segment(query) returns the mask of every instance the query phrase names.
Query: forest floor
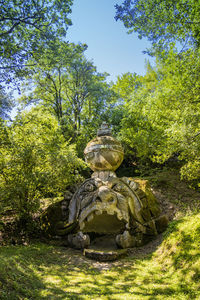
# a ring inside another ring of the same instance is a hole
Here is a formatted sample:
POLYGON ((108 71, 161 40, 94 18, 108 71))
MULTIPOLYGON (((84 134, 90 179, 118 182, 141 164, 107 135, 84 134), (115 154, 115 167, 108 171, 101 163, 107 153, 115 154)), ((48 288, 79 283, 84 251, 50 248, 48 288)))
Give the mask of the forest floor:
POLYGON ((55 245, 51 243, 43 243, 39 241, 33 241, 25 245, 9 245, 0 247, 0 299, 4 300, 27 299, 152 299, 200 299, 200 194, 196 191, 189 188, 185 182, 179 180, 179 174, 175 171, 160 171, 148 177, 154 193, 160 202, 164 211, 169 217, 170 223, 166 232, 144 246, 129 250, 129 256, 114 262, 100 262, 89 259, 82 255, 81 251, 55 245))

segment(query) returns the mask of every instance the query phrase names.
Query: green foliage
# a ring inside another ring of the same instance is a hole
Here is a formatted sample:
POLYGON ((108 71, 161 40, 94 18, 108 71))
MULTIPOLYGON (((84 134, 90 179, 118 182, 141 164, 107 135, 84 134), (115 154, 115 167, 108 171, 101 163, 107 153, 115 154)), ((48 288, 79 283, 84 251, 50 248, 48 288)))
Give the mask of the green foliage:
POLYGON ((3 207, 11 207, 15 210, 20 217, 36 212, 39 208, 39 198, 46 196, 56 196, 61 195, 69 185, 81 179, 77 171, 84 167, 84 163, 76 156, 75 150, 73 145, 69 145, 65 140, 61 132, 60 128, 56 119, 44 110, 35 108, 18 116, 11 126, 6 128, 2 134, 7 137, 8 142, 1 145, 0 149, 1 153, 0 160, 0 196, 3 207))
POLYGON ((120 20, 124 22, 125 27, 129 29, 129 33, 134 31, 138 33, 139 38, 146 37, 151 41, 154 49, 160 50, 169 46, 169 44, 177 41, 185 47, 186 46, 195 45, 200 46, 200 8, 199 1, 189 0, 190 1, 180 0, 159 0, 161 1, 153 0, 125 0, 122 5, 116 5, 116 20, 120 20))
POLYGON ((63 96, 65 88, 66 78, 70 64, 75 60, 77 60, 84 50, 87 48, 86 45, 80 45, 70 44, 57 40, 50 43, 49 47, 43 49, 42 53, 35 53, 30 63, 33 67, 29 68, 29 73, 27 77, 27 81, 25 82, 23 91, 26 95, 22 95, 20 101, 26 105, 32 103, 41 103, 45 106, 60 120, 63 116, 64 112, 63 113, 64 107, 63 109, 64 101, 63 96))
POLYGON ((56 41, 51 44, 51 48, 46 49, 40 57, 34 56, 33 61, 36 65, 32 67, 32 71, 28 78, 24 89, 24 93, 20 100, 25 105, 34 103, 39 104, 45 107, 57 118, 67 141, 71 138, 71 142, 76 143, 79 155, 82 151, 83 146, 97 129, 99 126, 108 106, 108 99, 114 94, 109 90, 109 86, 106 82, 107 74, 98 72, 92 62, 86 60, 83 53, 87 46, 81 44, 77 45, 56 41))
POLYGON ((200 179, 199 156, 200 130, 199 126, 200 108, 200 100, 199 96, 200 88, 199 68, 200 58, 199 48, 200 44, 200 33, 199 29, 200 9, 199 1, 171 0, 163 1, 147 0, 149 1, 139 0, 125 0, 122 5, 116 5, 117 12, 116 19, 121 19, 130 32, 138 32, 139 38, 146 37, 151 41, 153 47, 149 50, 149 54, 158 55, 154 69, 148 63, 146 75, 140 78, 132 74, 124 74, 117 82, 114 87, 125 101, 125 114, 121 122, 121 130, 119 135, 128 147, 129 151, 145 162, 149 158, 154 162, 163 163, 172 158, 182 160, 181 177, 199 184, 200 179), (174 44, 182 44, 183 48, 179 54, 174 49, 174 44))
POLYGON ((113 86, 112 88, 114 92, 120 96, 120 98, 127 102, 129 101, 132 94, 133 94, 135 90, 137 90, 140 85, 141 87, 141 80, 139 80, 143 77, 134 73, 126 73, 122 75, 117 77, 117 81, 116 82, 113 86))
POLYGON ((158 63, 158 71, 162 79, 160 80, 158 88, 154 91, 153 101, 154 105, 157 105, 157 118, 156 122, 160 124, 164 130, 163 135, 163 142, 156 148, 156 155, 152 158, 159 162, 164 162, 169 158, 176 154, 185 164, 181 170, 181 176, 189 180, 196 179, 199 181, 199 168, 198 164, 200 152, 199 145, 200 139, 199 135, 200 131, 199 123, 200 113, 200 100, 199 96, 200 86, 199 67, 200 57, 199 53, 191 50, 181 55, 174 54, 172 51, 164 62, 158 63))
POLYGON ((189 50, 183 54, 178 54, 171 49, 169 55, 163 59, 157 59, 156 67, 154 69, 147 63, 147 71, 144 77, 138 77, 137 81, 131 81, 129 76, 126 74, 119 78, 113 89, 118 90, 119 96, 124 97, 124 115, 121 121, 121 129, 119 133, 119 137, 127 146, 129 153, 137 156, 140 160, 146 162, 150 159, 154 162, 159 163, 163 163, 174 157, 178 158, 183 164, 181 171, 182 178, 199 182, 199 157, 200 129, 199 125, 200 111, 200 100, 199 95, 200 87, 199 83, 200 81, 199 74, 200 56, 198 51, 189 50))
POLYGON ((42 1, 36 0, 37 1, 29 0, 6 0, 1 1, 0 12, 0 36, 1 40, 0 49, 1 78, 1 82, 3 81, 9 83, 13 74, 20 75, 25 68, 27 62, 34 53, 35 52, 41 52, 43 47, 47 46, 48 42, 53 40, 57 37, 60 38, 64 36, 69 25, 71 25, 71 20, 67 17, 71 11, 72 0, 65 0, 61 1, 57 0, 46 0, 42 1))

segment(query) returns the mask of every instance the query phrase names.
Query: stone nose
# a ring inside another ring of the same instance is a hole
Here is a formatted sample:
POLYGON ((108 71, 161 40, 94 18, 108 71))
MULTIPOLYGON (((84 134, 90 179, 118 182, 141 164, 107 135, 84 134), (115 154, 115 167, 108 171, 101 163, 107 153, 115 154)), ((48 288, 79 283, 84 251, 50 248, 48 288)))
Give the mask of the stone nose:
POLYGON ((100 198, 102 202, 114 202, 116 201, 116 197, 115 196, 109 188, 105 186, 101 186, 99 189, 98 193, 98 197, 100 198))

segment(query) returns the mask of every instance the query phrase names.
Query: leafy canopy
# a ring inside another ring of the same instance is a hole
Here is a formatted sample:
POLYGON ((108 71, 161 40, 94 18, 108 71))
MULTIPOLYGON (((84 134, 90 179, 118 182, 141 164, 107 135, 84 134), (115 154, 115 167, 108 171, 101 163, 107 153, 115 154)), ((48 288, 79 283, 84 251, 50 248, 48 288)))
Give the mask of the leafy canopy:
POLYGON ((87 45, 81 44, 75 45, 57 40, 51 43, 51 48, 46 49, 40 56, 34 55, 32 61, 34 64, 24 86, 24 92, 21 98, 21 102, 25 104, 32 104, 41 105, 45 107, 56 117, 61 125, 66 140, 70 140, 77 143, 77 148, 82 156, 83 147, 87 142, 96 132, 97 127, 100 125, 102 119, 101 117, 107 109, 107 102, 111 95, 108 83, 106 81, 107 73, 99 73, 93 63, 85 58, 84 53, 87 45), (85 138, 85 143, 83 142, 85 138))
POLYGON ((121 128, 119 132, 119 137, 128 148, 130 154, 134 154, 144 163, 150 159, 155 162, 160 163, 166 162, 170 159, 181 162, 182 167, 181 172, 182 177, 197 183, 199 183, 200 166, 199 162, 200 150, 199 146, 200 142, 200 128, 199 124, 200 116, 200 79, 199 75, 200 57, 198 51, 189 50, 183 54, 178 54, 171 50, 165 59, 157 59, 156 67, 152 68, 148 63, 146 74, 136 79, 134 74, 125 74, 121 76, 113 87, 119 94, 119 96, 124 97, 124 114, 121 123, 121 128))
POLYGON ((152 42, 153 48, 160 49, 166 48, 169 44, 177 41, 186 46, 193 45, 200 46, 200 6, 199 1, 195 0, 125 0, 122 5, 116 5, 116 20, 120 20, 124 22, 125 27, 129 29, 129 33, 136 32, 139 34, 139 38, 146 37, 152 42))
POLYGON ((57 37, 60 38, 65 36, 68 26, 71 25, 71 20, 67 17, 71 11, 72 0, 5 0, 0 2, 0 67, 2 77, 1 81, 8 82, 11 80, 11 74, 15 74, 15 71, 19 75, 27 61, 32 56, 35 51, 40 52, 47 43, 57 37))
POLYGON ((75 147, 67 142, 64 138, 56 118, 43 109, 39 108, 32 108, 29 112, 25 112, 19 115, 10 127, 1 124, 0 131, 0 197, 1 201, 0 205, 4 207, 12 207, 21 218, 25 216, 38 211, 41 197, 53 197, 63 195, 67 187, 80 179, 78 171, 84 167, 83 161, 77 157, 75 147))

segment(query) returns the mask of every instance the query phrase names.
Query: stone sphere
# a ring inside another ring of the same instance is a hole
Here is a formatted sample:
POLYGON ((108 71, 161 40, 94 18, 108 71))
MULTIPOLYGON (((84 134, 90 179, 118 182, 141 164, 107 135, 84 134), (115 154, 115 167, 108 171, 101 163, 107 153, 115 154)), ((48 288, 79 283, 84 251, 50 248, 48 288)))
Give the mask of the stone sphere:
POLYGON ((85 158, 90 168, 94 171, 106 171, 104 170, 114 171, 120 166, 123 160, 124 156, 124 152, 120 142, 111 136, 98 136, 88 143, 84 151, 85 158))

